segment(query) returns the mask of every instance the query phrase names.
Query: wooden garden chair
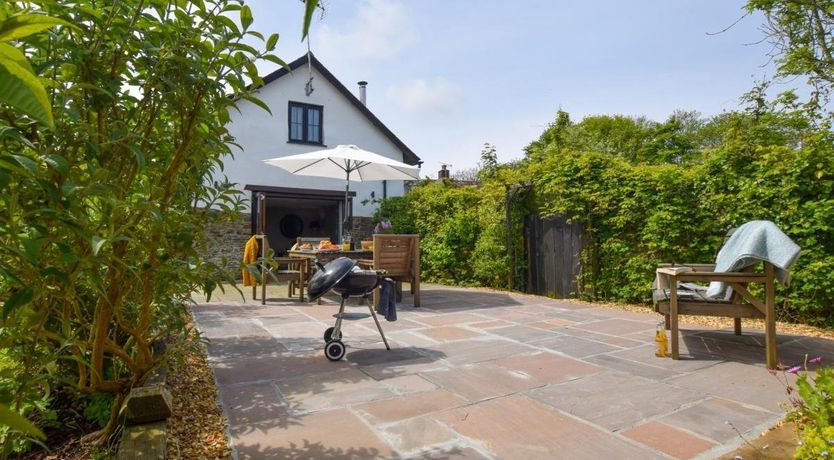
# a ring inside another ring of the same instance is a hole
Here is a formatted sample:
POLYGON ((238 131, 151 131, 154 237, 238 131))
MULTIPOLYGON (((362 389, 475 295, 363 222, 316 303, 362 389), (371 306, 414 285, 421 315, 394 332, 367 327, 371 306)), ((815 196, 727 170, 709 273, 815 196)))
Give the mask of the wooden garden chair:
MULTIPOLYGON (((663 264, 657 270, 657 284, 662 295, 655 303, 655 310, 665 315, 665 328, 671 330, 671 355, 673 359, 679 359, 678 315, 693 315, 734 318, 734 333, 741 336, 741 318, 763 318, 765 325, 766 365, 773 370, 777 365, 776 340, 775 285, 778 278, 783 284, 787 284, 788 270, 799 255, 799 248, 769 221, 753 221, 737 229, 739 239, 743 242, 745 238, 756 237, 768 230, 770 240, 762 245, 771 249, 778 244, 774 253, 781 265, 775 266, 772 260, 764 260, 745 252, 743 267, 738 271, 715 271, 717 264, 663 264), (704 289, 688 289, 686 283, 721 282, 732 290, 729 298, 713 298, 706 295, 704 289), (760 296, 753 295, 747 287, 751 282, 764 285, 760 296), (761 267, 761 271, 755 271, 757 266, 761 267), (755 263, 748 262, 756 259, 755 263)), ((716 261, 721 262, 721 251, 716 261)))
MULTIPOLYGON (((308 259, 285 257, 266 257, 269 253, 269 244, 266 235, 256 235, 259 241, 259 255, 258 264, 260 272, 260 278, 262 300, 262 304, 266 304, 266 286, 271 280, 278 281, 286 281, 288 289, 288 298, 293 298, 297 289, 299 301, 304 301, 304 292, 309 271, 308 263, 308 259)), ((253 286, 253 300, 257 300, 257 286, 253 286)))
MULTIPOLYGON (((409 282, 414 301, 414 307, 420 307, 420 240, 419 235, 393 234, 378 234, 373 236, 373 260, 360 260, 359 264, 362 268, 385 271, 387 277, 397 282, 397 301, 402 300, 402 281, 409 282)), ((375 308, 379 303, 379 287, 374 292, 374 302, 375 308)))
POLYGON ((668 298, 657 302, 655 310, 664 315, 666 328, 671 330, 671 354, 673 359, 679 359, 678 314, 734 318, 734 333, 741 336, 741 318, 765 319, 765 338, 767 367, 773 369, 777 366, 775 315, 775 282, 773 265, 762 261, 763 271, 759 273, 751 272, 714 272, 714 264, 665 265, 657 269, 658 276, 667 277, 668 298), (727 283, 734 291, 730 300, 704 298, 697 295, 679 295, 679 282, 712 282, 715 281, 727 283), (760 283, 764 285, 763 297, 755 297, 747 288, 749 283, 760 283))

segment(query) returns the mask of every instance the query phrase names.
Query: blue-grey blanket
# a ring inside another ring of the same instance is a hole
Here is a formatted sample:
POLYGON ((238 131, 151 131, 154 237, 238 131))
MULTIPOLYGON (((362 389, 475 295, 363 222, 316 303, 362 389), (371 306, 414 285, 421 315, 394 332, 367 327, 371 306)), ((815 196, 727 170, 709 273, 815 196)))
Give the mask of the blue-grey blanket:
POLYGON ((380 301, 376 312, 385 317, 387 321, 397 321, 396 308, 396 282, 390 278, 384 278, 381 283, 380 292, 380 301))
MULTIPOLYGON (((717 255, 715 272, 730 272, 739 271, 761 261, 765 261, 774 265, 776 278, 784 285, 789 285, 789 270, 801 253, 801 249, 771 221, 750 221, 739 227, 726 242, 717 255)), ((711 282, 706 294, 710 298, 729 298, 731 291, 724 282, 711 282)))

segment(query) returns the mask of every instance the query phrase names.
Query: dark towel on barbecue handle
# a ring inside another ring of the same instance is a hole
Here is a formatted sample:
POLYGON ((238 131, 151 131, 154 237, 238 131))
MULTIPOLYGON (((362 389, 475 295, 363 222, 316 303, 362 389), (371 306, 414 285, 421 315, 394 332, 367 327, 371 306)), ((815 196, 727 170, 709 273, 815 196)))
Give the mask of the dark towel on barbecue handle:
POLYGON ((384 316, 387 321, 397 321, 396 310, 396 282, 390 278, 384 278, 381 283, 380 292, 380 300, 377 313, 384 316))

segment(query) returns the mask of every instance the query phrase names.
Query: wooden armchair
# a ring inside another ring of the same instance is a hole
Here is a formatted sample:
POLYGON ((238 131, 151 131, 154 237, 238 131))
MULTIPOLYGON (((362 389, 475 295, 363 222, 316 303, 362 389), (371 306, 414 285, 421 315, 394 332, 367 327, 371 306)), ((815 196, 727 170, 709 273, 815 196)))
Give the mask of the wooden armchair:
POLYGON ((764 272, 713 272, 715 265, 702 264, 664 265, 657 269, 658 280, 664 279, 664 283, 668 288, 668 298, 659 300, 656 304, 656 311, 665 315, 665 324, 667 329, 671 329, 671 354, 673 359, 679 359, 678 314, 734 318, 735 334, 741 335, 741 318, 759 318, 765 320, 766 363, 768 368, 773 369, 777 367, 775 317, 775 285, 774 266, 767 262, 762 262, 764 272), (679 290, 679 282, 714 282, 725 282, 732 290, 732 295, 728 300, 707 298, 696 296, 682 296, 679 290), (764 285, 764 299, 751 295, 747 287, 749 283, 760 283, 764 285))
MULTIPOLYGON (((258 260, 258 264, 260 271, 260 278, 262 300, 262 304, 266 304, 266 285, 270 280, 279 281, 286 281, 288 288, 288 298, 294 298, 296 288, 299 292, 298 297, 300 301, 304 301, 304 291, 308 277, 309 269, 307 259, 286 257, 267 257, 270 253, 268 239, 263 235, 259 235, 260 247, 260 256, 258 260)), ((257 286, 253 286, 253 300, 257 300, 257 286)))
MULTIPOLYGON (((378 234, 373 236, 373 260, 360 260, 359 264, 361 268, 386 271, 386 276, 397 282, 397 300, 402 300, 402 281, 409 282, 415 308, 420 306, 420 240, 419 235, 389 234, 378 234)), ((374 304, 378 307, 379 299, 379 288, 374 291, 374 304)))

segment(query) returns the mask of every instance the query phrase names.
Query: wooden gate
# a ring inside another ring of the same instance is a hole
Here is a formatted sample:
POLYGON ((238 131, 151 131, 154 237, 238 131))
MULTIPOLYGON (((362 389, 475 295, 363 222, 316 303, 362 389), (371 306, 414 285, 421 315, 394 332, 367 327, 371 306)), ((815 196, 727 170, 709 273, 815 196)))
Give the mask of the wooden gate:
POLYGON ((563 216, 547 219, 542 219, 535 215, 529 215, 525 220, 525 241, 527 253, 528 267, 527 292, 559 298, 577 297, 579 290, 577 278, 580 274, 581 238, 582 228, 579 222, 568 223, 567 218, 563 216))

